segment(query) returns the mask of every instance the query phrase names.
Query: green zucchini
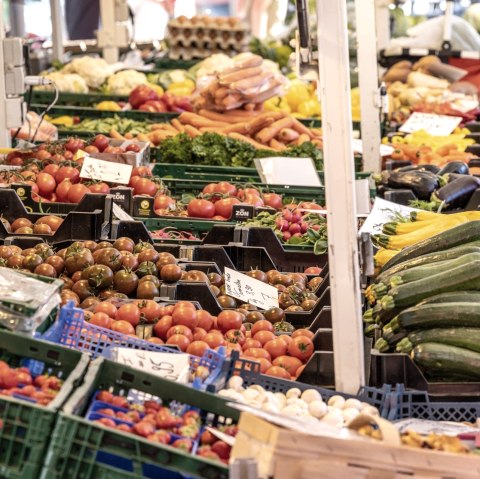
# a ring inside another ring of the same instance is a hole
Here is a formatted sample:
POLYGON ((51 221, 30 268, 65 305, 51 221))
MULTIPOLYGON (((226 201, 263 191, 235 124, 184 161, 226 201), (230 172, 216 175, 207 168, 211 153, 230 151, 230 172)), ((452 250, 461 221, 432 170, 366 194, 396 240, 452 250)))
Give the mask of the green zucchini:
POLYGON ((365 336, 371 338, 372 338, 376 335, 375 334, 376 331, 381 332, 381 329, 379 325, 375 324, 369 324, 369 325, 365 327, 364 332, 365 336))
POLYGON ((387 310, 399 307, 406 307, 411 306, 431 296, 442 293, 456 291, 476 290, 480 289, 480 261, 476 260, 467 265, 461 265, 443 272, 398 286, 392 287, 388 292, 388 294, 379 300, 382 308, 387 310))
POLYGON ((379 275, 375 279, 375 283, 379 282, 383 282, 390 277, 406 269, 456 258, 465 254, 479 252, 480 248, 480 241, 477 241, 458 246, 441 251, 436 251, 432 253, 422 255, 418 257, 400 263, 387 269, 384 267, 379 275))
POLYGON ((460 347, 470 350, 480 352, 480 328, 467 328, 462 327, 458 328, 438 328, 422 330, 412 332, 396 344, 396 352, 409 353, 416 345, 427 342, 433 342, 460 347))
POLYGON ((386 352, 391 351, 392 347, 406 339, 407 339, 408 332, 403 330, 398 332, 394 333, 389 336, 385 335, 378 339, 375 343, 374 348, 381 352, 386 352))
POLYGON ((390 332, 397 332, 403 329, 411 330, 418 329, 424 329, 436 327, 480 327, 480 304, 476 303, 458 303, 426 304, 409 308, 404 310, 388 323, 383 329, 383 334, 389 334, 390 332))
POLYGON ((425 299, 416 305, 418 306, 426 304, 442 303, 469 302, 476 303, 476 302, 480 303, 480 291, 454 291, 435 295, 425 299))
POLYGON ((480 379, 480 353, 472 351, 463 348, 437 343, 431 342, 429 343, 422 343, 414 347, 410 355, 414 362, 422 368, 427 374, 435 376, 452 376, 474 379, 480 379))
POLYGON ((453 259, 416 267, 405 270, 389 278, 388 283, 391 286, 399 285, 434 275, 445 271, 449 271, 458 266, 466 267, 474 261, 480 261, 480 247, 477 252, 465 254, 453 259))
POLYGON ((384 268, 386 270, 393 266, 410 259, 418 257, 425 254, 441 251, 475 241, 480 240, 480 221, 477 220, 464 223, 424 240, 405 248, 388 261, 384 268))

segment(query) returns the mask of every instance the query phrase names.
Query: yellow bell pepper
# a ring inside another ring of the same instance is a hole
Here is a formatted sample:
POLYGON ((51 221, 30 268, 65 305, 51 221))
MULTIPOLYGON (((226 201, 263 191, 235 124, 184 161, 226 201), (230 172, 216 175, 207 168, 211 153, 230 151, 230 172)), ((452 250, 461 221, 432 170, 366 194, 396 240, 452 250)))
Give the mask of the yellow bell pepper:
POLYGON ((103 101, 95 105, 96 110, 113 111, 120 111, 121 107, 114 101, 103 101))
POLYGON ((48 119, 49 122, 55 125, 64 126, 72 126, 74 123, 74 118, 70 116, 65 115, 56 118, 52 118, 48 119))
POLYGON ((157 94, 158 96, 162 96, 164 93, 164 89, 159 85, 152 83, 148 83, 148 86, 154 90, 157 94))
POLYGON ((311 117, 320 116, 321 114, 320 104, 317 98, 310 98, 300 103, 297 110, 298 112, 306 117, 311 117))
POLYGON ((311 99, 311 95, 307 84, 299 80, 292 80, 289 88, 287 92, 284 97, 288 103, 292 111, 299 111, 300 104, 305 102, 311 99))

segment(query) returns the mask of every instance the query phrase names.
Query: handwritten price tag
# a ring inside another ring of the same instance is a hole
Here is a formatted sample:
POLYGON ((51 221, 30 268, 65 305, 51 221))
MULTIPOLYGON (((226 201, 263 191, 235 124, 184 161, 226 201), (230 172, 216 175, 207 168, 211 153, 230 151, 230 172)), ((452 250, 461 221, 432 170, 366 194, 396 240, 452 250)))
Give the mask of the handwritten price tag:
POLYGON ((460 117, 414 112, 398 131, 410 133, 420 130, 424 130, 434 136, 447 136, 459 125, 462 120, 463 119, 460 117))
POLYGON ((125 164, 110 162, 92 158, 87 155, 84 160, 80 174, 80 177, 90 179, 103 181, 111 183, 122 184, 128 184, 129 182, 133 166, 125 164))
POLYGON ((110 353, 111 359, 124 365, 145 371, 170 380, 184 383, 188 383, 189 363, 189 355, 185 354, 167 353, 151 351, 134 350, 127 348, 111 348, 110 353))
POLYGON ((225 288, 226 294, 263 309, 268 309, 274 307, 279 307, 278 298, 278 290, 274 287, 255 279, 231 269, 225 267, 225 288))

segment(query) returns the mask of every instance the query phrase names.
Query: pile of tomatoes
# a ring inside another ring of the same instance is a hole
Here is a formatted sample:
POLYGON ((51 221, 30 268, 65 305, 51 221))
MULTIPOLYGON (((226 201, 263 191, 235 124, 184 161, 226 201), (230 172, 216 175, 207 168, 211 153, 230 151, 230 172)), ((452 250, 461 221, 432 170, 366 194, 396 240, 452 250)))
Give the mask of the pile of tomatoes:
POLYGON ((2 217, 0 219, 8 233, 21 234, 35 234, 50 235, 56 232, 59 227, 63 223, 63 219, 57 216, 51 215, 43 216, 36 219, 33 216, 31 219, 27 218, 18 218, 11 222, 2 217))

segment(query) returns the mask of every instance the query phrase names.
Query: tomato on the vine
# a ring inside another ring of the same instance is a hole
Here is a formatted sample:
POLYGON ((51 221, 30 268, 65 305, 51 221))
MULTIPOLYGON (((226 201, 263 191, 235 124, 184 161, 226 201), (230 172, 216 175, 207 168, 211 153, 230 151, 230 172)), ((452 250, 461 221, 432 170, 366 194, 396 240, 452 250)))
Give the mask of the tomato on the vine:
POLYGON ((190 217, 207 218, 212 218, 215 214, 215 205, 211 202, 207 200, 201 199, 194 199, 188 204, 187 209, 188 214, 190 217))

